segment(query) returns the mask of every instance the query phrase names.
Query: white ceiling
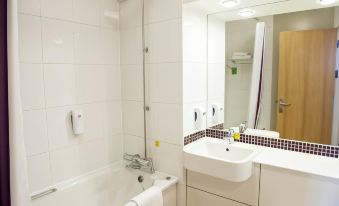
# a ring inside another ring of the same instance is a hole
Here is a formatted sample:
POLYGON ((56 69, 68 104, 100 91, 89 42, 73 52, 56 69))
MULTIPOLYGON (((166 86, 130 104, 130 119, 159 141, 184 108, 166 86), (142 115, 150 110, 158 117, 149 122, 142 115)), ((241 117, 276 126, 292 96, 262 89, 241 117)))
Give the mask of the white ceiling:
POLYGON ((220 0, 184 0, 185 6, 198 8, 202 10, 208 14, 213 14, 218 17, 226 21, 231 21, 240 19, 244 19, 237 14, 241 9, 248 8, 252 9, 256 11, 256 15, 249 17, 251 18, 271 15, 285 13, 307 10, 322 8, 337 6, 339 6, 339 1, 331 5, 326 6, 319 4, 317 0, 240 0, 241 3, 235 7, 228 9, 219 5, 220 0))

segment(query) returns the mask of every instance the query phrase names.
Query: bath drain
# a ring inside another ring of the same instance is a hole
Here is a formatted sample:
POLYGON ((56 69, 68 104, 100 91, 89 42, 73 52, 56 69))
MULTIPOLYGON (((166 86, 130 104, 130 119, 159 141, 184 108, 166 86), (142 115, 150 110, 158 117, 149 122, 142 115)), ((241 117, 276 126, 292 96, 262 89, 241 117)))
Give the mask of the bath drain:
POLYGON ((168 176, 167 175, 166 180, 170 180, 172 178, 168 176))

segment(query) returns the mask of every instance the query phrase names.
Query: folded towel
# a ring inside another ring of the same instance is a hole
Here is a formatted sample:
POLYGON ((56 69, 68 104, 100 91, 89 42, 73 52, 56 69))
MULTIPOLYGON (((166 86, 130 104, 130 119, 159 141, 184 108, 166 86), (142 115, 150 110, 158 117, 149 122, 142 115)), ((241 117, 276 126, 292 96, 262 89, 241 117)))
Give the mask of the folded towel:
POLYGON ((232 58, 232 60, 241 60, 252 59, 252 56, 250 55, 233 55, 232 58))
POLYGON ((160 188, 156 186, 153 186, 138 195, 132 198, 129 203, 128 203, 124 206, 132 206, 136 204, 138 205, 136 206, 163 206, 163 199, 162 192, 160 188))
POLYGON ((249 52, 235 52, 234 51, 233 56, 249 56, 247 55, 251 56, 253 55, 249 52))

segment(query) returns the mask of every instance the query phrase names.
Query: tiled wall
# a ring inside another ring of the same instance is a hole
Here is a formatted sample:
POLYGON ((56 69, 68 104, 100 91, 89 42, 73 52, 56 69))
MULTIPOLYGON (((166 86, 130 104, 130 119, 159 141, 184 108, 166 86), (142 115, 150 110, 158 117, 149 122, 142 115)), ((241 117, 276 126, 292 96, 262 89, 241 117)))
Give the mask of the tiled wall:
POLYGON ((198 107, 207 112, 207 62, 207 15, 201 10, 184 5, 183 10, 183 110, 183 119, 184 135, 188 135, 190 134, 206 128, 206 115, 203 119, 201 128, 195 128, 194 121, 194 109, 198 107))
POLYGON ((78 0, 19 0, 19 34, 22 96, 23 106, 25 143, 26 143, 29 178, 31 192, 36 191, 59 182, 107 165, 122 159, 122 119, 121 88, 119 54, 119 46, 118 5, 115 0, 82 1, 78 0), (70 111, 74 109, 83 109, 85 117, 85 134, 80 136, 74 136, 71 129, 70 111))
MULTIPOLYGON (((148 155, 154 159, 155 166, 156 170, 168 173, 179 177, 180 181, 178 188, 179 205, 185 202, 181 197, 184 195, 183 178, 182 153, 183 142, 182 103, 183 99, 182 94, 182 16, 182 2, 179 0, 145 0, 145 44, 149 50, 146 56, 146 102, 150 107, 150 111, 147 112, 147 131, 148 155), (154 141, 160 140, 160 147, 154 147, 154 141)), ((120 4, 121 59, 122 81, 123 115, 124 141, 124 146, 125 152, 144 154, 143 109, 143 79, 142 56, 142 41, 141 0, 128 0, 120 4)))
POLYGON ((212 15, 208 15, 208 37, 207 41, 208 47, 208 63, 207 68, 208 72, 207 76, 208 80, 208 93, 207 91, 208 105, 207 122, 208 127, 216 125, 224 122, 225 100, 225 75, 226 71, 225 66, 225 22, 222 20, 212 15), (212 119, 212 105, 214 104, 218 105, 221 110, 217 111, 218 120, 215 123, 212 119))
POLYGON ((182 0, 145 0, 146 34, 146 44, 149 48, 149 52, 146 56, 146 73, 148 85, 147 99, 147 103, 150 107, 150 111, 147 114, 148 124, 147 129, 148 133, 149 153, 154 160, 156 169, 160 171, 175 175, 179 178, 179 183, 177 189, 177 205, 182 205, 186 202, 183 198, 185 190, 183 185, 184 181, 184 176, 182 159, 183 135, 183 126, 182 115, 183 111, 182 104, 183 100, 182 93, 183 82, 182 61, 182 0), (160 147, 155 147, 154 140, 160 140, 160 147))

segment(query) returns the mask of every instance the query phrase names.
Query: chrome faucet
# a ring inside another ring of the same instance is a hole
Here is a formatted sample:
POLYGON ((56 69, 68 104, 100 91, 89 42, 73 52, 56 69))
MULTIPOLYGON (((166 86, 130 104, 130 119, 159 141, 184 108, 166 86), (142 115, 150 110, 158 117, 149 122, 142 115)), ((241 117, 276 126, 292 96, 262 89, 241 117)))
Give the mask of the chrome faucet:
POLYGON ((245 121, 243 122, 239 125, 239 133, 244 133, 247 128, 246 124, 248 123, 245 121))
POLYGON ((222 138, 229 144, 233 144, 234 142, 234 130, 233 129, 229 129, 226 137, 222 138))
POLYGON ((148 171, 153 174, 155 171, 153 162, 152 158, 143 158, 138 154, 133 155, 125 153, 123 157, 125 161, 127 161, 126 167, 129 168, 135 169, 144 170, 148 171))

